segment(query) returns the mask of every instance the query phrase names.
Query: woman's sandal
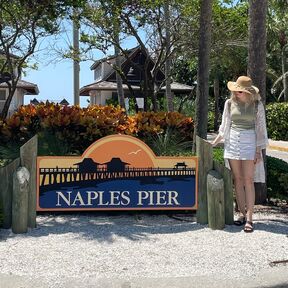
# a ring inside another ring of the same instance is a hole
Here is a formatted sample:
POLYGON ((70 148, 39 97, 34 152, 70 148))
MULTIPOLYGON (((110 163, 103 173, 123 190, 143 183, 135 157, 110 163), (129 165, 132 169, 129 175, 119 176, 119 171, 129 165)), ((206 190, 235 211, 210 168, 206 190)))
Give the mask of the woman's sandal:
POLYGON ((245 231, 243 232, 250 233, 254 231, 254 229, 253 222, 247 220, 246 223, 246 224, 243 230, 245 231))
POLYGON ((241 217, 234 221, 234 225, 239 226, 241 226, 245 224, 246 223, 246 219, 243 215, 243 217, 241 217))

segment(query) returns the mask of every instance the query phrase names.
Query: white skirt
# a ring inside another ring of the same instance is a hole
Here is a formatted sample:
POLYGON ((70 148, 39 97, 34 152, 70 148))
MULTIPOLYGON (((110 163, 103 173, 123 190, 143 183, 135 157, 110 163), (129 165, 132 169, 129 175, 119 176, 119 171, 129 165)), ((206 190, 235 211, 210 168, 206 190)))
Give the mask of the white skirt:
POLYGON ((232 128, 231 127, 230 134, 230 139, 225 141, 224 150, 224 158, 228 159, 243 160, 254 160, 255 156, 256 148, 256 135, 255 130, 246 130, 238 131, 232 128))

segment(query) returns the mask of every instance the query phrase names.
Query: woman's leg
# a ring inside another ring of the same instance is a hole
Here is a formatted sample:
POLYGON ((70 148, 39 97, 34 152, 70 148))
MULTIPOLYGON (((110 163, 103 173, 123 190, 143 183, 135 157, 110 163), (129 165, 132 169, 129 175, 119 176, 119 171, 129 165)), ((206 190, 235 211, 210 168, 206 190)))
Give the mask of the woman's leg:
POLYGON ((254 211, 255 197, 254 178, 255 165, 253 160, 243 160, 242 163, 242 172, 245 190, 246 199, 247 219, 247 220, 252 222, 252 216, 254 211))
POLYGON ((236 195, 236 200, 240 211, 246 218, 245 205, 245 198, 244 183, 242 169, 242 160, 239 160, 229 159, 229 163, 231 168, 234 180, 235 191, 236 195))

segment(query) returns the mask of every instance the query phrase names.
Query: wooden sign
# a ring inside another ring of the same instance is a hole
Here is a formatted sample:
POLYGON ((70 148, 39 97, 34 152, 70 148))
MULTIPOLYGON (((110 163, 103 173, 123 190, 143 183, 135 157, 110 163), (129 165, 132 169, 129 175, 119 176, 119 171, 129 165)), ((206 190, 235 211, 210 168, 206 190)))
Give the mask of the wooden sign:
POLYGON ((95 142, 85 151, 81 157, 54 156, 50 157, 37 157, 37 211, 54 211, 101 210, 166 210, 170 209, 183 210, 197 210, 197 191, 198 161, 197 157, 156 157, 152 150, 143 142, 136 138, 125 135, 110 135, 95 142))

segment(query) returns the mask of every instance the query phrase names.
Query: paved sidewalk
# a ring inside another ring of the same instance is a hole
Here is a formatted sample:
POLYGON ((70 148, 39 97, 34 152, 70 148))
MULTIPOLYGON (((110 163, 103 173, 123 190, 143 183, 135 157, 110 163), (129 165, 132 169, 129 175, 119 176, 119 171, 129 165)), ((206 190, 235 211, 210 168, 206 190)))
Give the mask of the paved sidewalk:
POLYGON ((277 141, 269 139, 269 147, 268 145, 267 149, 272 150, 276 150, 286 152, 288 152, 288 142, 286 141, 277 141))
MULTIPOLYGON (((191 277, 178 277, 156 278, 139 278, 125 279, 121 278, 99 279, 93 277, 81 279, 77 278, 65 279, 60 285, 61 288, 76 288, 80 287, 87 288, 163 288, 226 288, 288 288, 288 266, 281 267, 273 267, 262 271, 257 275, 248 279, 225 279, 220 275, 203 275, 191 277)), ((33 287, 44 288, 56 288, 53 282, 48 283, 39 278, 30 279, 30 278, 23 276, 19 276, 0 274, 0 288, 29 288, 33 287)))

